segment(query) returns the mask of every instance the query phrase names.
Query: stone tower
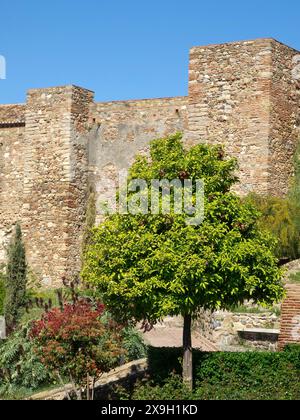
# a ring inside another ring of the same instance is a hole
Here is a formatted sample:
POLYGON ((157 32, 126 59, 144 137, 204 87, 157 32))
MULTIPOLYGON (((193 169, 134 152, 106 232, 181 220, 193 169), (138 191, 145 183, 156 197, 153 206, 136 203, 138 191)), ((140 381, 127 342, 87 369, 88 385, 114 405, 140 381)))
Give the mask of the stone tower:
POLYGON ((300 93, 295 70, 295 57, 299 57, 299 52, 272 39, 257 39, 259 40, 192 48, 190 56, 189 87, 188 131, 187 136, 196 142, 202 139, 209 143, 223 143, 228 153, 239 158, 241 184, 237 189, 244 194, 254 190, 260 193, 282 195, 287 192, 288 180, 293 172, 293 156, 299 134, 299 119, 300 93))
POLYGON ((1 183, 1 206, 3 210, 12 208, 14 210, 2 214, 2 236, 9 235, 13 223, 20 220, 26 244, 29 265, 34 274, 39 278, 44 286, 60 286, 63 275, 69 277, 80 270, 79 252, 80 248, 80 234, 84 215, 88 176, 88 159, 86 137, 89 113, 89 107, 93 100, 93 92, 72 86, 31 90, 28 93, 26 106, 20 110, 16 108, 1 108, 10 112, 20 111, 22 121, 2 121, 0 132, 2 154, 0 159, 1 183))

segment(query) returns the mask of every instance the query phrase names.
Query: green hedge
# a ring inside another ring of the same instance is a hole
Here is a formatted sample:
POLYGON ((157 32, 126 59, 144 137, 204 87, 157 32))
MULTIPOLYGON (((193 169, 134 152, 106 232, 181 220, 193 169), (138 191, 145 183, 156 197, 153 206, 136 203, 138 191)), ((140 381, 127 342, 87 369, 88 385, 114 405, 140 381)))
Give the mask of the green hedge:
MULTIPOLYGON (((288 346, 284 352, 256 352, 234 353, 225 352, 207 353, 194 351, 194 378, 195 388, 193 394, 186 394, 187 398, 202 399, 294 399, 300 400, 300 346, 288 346)), ((149 350, 149 364, 152 382, 151 387, 147 384, 144 388, 140 388, 136 396, 138 398, 157 395, 164 395, 164 390, 168 392, 171 400, 170 389, 175 382, 174 395, 182 395, 184 388, 179 392, 178 381, 174 381, 174 374, 181 375, 181 349, 175 348, 150 348, 149 350)))

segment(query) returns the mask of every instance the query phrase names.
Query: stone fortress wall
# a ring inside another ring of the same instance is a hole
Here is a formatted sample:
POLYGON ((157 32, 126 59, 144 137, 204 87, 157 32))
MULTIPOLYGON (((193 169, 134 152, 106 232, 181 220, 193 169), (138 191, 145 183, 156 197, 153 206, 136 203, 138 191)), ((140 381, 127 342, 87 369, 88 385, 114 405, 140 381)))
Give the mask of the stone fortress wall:
POLYGON ((190 54, 188 97, 137 100, 103 103, 95 103, 93 92, 74 86, 28 90, 26 104, 10 105, 0 105, 0 263, 5 260, 5 248, 15 223, 20 220, 24 234, 30 267, 46 287, 60 286, 63 275, 69 277, 80 270, 80 244, 88 187, 92 184, 100 197, 111 195, 105 180, 115 180, 119 171, 129 167, 137 153, 147 153, 150 140, 179 132, 184 132, 184 141, 189 145, 201 142, 225 144, 227 154, 238 157, 240 168, 240 183, 236 189, 241 195, 253 191, 260 193, 281 195, 286 193, 293 170, 293 157, 299 136, 300 116, 300 53, 271 38, 192 48, 190 54))

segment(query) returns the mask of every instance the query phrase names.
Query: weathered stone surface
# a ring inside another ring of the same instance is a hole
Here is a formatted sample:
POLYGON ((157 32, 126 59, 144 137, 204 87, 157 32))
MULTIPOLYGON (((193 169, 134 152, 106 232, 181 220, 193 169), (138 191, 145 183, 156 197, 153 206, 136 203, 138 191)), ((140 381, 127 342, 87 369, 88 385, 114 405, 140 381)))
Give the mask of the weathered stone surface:
MULTIPOLYGON (((211 342, 218 346, 221 350, 233 348, 239 345, 239 332, 247 330, 268 330, 270 331, 279 330, 280 326, 280 317, 271 312, 259 313, 233 313, 222 311, 212 313, 208 312, 201 313, 198 320, 195 325, 199 332, 211 342)), ((260 340, 251 340, 247 341, 246 345, 257 349, 272 350, 272 351, 277 349, 277 342, 270 340, 258 339, 260 340)))
POLYGON ((19 220, 22 224, 30 267, 46 288, 60 285, 62 276, 72 276, 79 272, 80 264, 80 242, 88 185, 92 184, 96 188, 98 209, 100 214, 100 200, 111 200, 111 190, 108 181, 115 182, 119 171, 128 169, 136 153, 148 153, 150 140, 180 131, 184 132, 187 146, 196 142, 223 143, 228 154, 236 156, 240 164, 240 184, 237 190, 243 194, 253 190, 257 192, 282 194, 286 192, 293 167, 292 156, 298 139, 300 118, 299 114, 300 90, 298 75, 300 53, 272 39, 259 40, 212 46, 192 48, 190 58, 189 83, 189 95, 185 97, 102 103, 94 103, 92 92, 73 86, 29 90, 26 105, 0 105, 0 263, 5 260, 5 247, 10 237, 13 225, 19 220))
POLYGON ((117 185, 119 172, 128 170, 137 154, 146 154, 151 140, 179 132, 184 132, 187 127, 187 97, 171 98, 105 103, 97 103, 92 106, 93 126, 89 134, 89 169, 90 181, 95 187, 98 198, 97 202, 100 214, 101 203, 110 202, 112 194, 110 180, 115 187, 117 185))
POLYGON ((192 48, 190 56, 188 123, 186 138, 189 143, 201 141, 224 144, 228 153, 238 158, 240 166, 240 184, 236 189, 243 194, 250 192, 282 194, 287 192, 289 178, 293 171, 292 158, 299 135, 299 109, 300 97, 295 78, 299 54, 294 50, 272 39, 261 39, 259 40, 192 48))

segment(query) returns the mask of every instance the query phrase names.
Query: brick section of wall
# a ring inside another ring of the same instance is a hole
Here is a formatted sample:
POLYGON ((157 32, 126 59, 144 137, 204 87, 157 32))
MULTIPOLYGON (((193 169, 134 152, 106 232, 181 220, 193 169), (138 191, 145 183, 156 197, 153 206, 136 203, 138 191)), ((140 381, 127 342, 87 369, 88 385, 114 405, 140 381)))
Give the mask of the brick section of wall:
POLYGON ((119 171, 128 169, 133 162, 136 154, 148 152, 150 141, 156 138, 164 137, 177 132, 183 132, 187 127, 187 108, 188 100, 185 96, 176 98, 169 98, 131 101, 102 103, 97 103, 92 106, 91 115, 91 123, 93 127, 89 136, 89 153, 90 175, 91 182, 95 185, 98 196, 97 202, 100 210, 101 202, 110 201, 112 192, 107 178, 111 180, 116 184, 119 171))
POLYGON ((189 129, 186 137, 189 143, 204 141, 210 143, 221 143, 225 145, 227 153, 238 158, 240 166, 240 185, 237 189, 242 195, 254 190, 258 193, 287 192, 287 180, 292 171, 292 161, 291 157, 298 139, 294 129, 295 115, 300 104, 294 96, 295 88, 292 82, 292 58, 298 52, 271 39, 260 39, 258 40, 203 47, 196 47, 191 50, 189 78, 189 129))
POLYGON ((24 193, 22 217, 22 222, 29 263, 34 272, 42 279, 45 286, 60 286, 62 276, 70 276, 79 269, 80 236, 87 185, 87 146, 83 139, 83 135, 87 128, 90 104, 93 99, 93 92, 71 86, 66 87, 34 90, 29 91, 26 110, 26 129, 25 133, 26 145, 24 176, 24 193))
POLYGON ((279 349, 283 349, 286 344, 300 344, 300 285, 296 284, 291 285, 287 285, 287 297, 282 305, 281 322, 281 328, 279 340, 279 349))

